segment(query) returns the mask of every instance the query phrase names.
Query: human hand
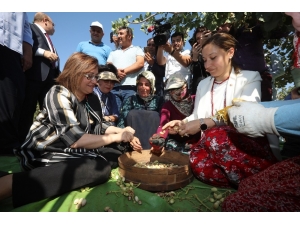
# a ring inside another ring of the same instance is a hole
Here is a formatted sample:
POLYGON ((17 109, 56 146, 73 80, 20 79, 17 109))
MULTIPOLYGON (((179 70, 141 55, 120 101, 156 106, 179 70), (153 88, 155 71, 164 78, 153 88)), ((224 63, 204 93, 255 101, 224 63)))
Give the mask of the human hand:
MULTIPOLYGON (((180 124, 178 134, 182 136, 183 138, 183 136, 187 136, 195 134, 199 132, 200 131, 199 127, 200 129, 200 120, 198 119, 196 120, 195 120, 185 123, 181 123, 181 126, 180 124)), ((207 124, 206 121, 205 123, 207 124)), ((206 120, 205 118, 204 120, 206 120)))
POLYGON ((147 63, 151 66, 153 66, 154 62, 154 60, 150 53, 147 52, 147 54, 146 52, 144 57, 146 62, 147 60, 147 63))
POLYGON ((54 53, 50 51, 45 50, 47 51, 44 52, 44 57, 48 59, 52 62, 54 62, 58 60, 58 56, 54 53))
POLYGON ((173 49, 172 45, 168 42, 164 45, 162 45, 163 49, 170 54, 173 50, 173 49))
POLYGON ((201 48, 199 43, 198 45, 197 41, 193 46, 192 49, 192 51, 193 59, 191 60, 196 61, 197 61, 200 53, 201 52, 201 48))
POLYGON ((130 142, 130 145, 134 151, 142 152, 140 151, 142 151, 142 147, 140 142, 138 138, 134 136, 130 142))
POLYGON ((126 75, 126 74, 124 69, 118 69, 118 77, 120 81, 127 76, 126 75))
POLYGON ((133 135, 135 132, 135 131, 132 127, 128 126, 124 128, 123 127, 123 131, 127 131, 132 133, 133 135))
POLYGON ((278 136, 280 136, 276 129, 274 121, 274 117, 275 113, 278 108, 266 108, 262 105, 256 102, 242 102, 234 101, 232 107, 228 109, 228 115, 231 122, 238 132, 242 133, 251 137, 261 137, 267 134, 275 134, 278 136))
POLYGON ((162 127, 162 131, 167 130, 168 130, 169 134, 177 134, 179 129, 179 125, 180 127, 183 122, 180 120, 174 120, 172 121, 171 121, 166 124, 162 127))
POLYGON ((23 42, 23 56, 22 60, 23 72, 24 72, 30 68, 31 68, 32 64, 32 47, 29 43, 25 42, 23 42))
POLYGON ((120 136, 120 141, 118 142, 130 142, 134 137, 132 133, 128 131, 123 131, 125 132, 122 132, 118 134, 116 134, 120 136))

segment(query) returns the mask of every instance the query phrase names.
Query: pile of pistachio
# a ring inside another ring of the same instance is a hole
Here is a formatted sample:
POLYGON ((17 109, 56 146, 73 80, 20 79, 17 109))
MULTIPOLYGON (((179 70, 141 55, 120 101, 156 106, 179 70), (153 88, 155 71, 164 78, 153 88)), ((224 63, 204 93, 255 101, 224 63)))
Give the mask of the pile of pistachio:
POLYGON ((133 165, 135 167, 143 168, 156 169, 165 168, 178 167, 180 166, 172 163, 160 163, 160 162, 156 160, 152 162, 139 162, 133 165))

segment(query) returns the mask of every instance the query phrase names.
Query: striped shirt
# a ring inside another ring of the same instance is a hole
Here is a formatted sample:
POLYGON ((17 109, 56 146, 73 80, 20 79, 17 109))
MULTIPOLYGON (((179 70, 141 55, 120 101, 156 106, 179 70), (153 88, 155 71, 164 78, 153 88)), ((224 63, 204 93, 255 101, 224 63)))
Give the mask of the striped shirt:
POLYGON ((92 134, 104 134, 108 126, 101 122, 102 116, 100 103, 98 98, 96 95, 92 94, 87 95, 85 100, 79 102, 75 96, 67 89, 63 86, 57 85, 51 88, 45 97, 43 110, 39 113, 32 125, 24 143, 21 147, 22 148, 14 151, 15 155, 19 158, 23 170, 29 170, 37 167, 44 166, 74 158, 78 158, 83 156, 102 157, 99 153, 98 149, 91 149, 79 148, 75 149, 69 147, 87 133, 92 134))

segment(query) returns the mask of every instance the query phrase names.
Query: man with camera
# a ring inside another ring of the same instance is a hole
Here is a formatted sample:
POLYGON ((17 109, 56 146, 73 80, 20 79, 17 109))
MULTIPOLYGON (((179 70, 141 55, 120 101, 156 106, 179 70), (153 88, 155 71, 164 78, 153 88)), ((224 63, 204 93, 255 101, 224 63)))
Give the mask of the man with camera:
POLYGON ((76 49, 76 52, 82 52, 86 54, 94 57, 98 59, 98 63, 101 65, 105 65, 109 55, 112 50, 111 49, 108 45, 105 45, 102 41, 103 35, 104 37, 104 32, 103 25, 97 21, 91 23, 90 28, 91 40, 89 41, 84 41, 79 43, 76 49))
POLYGON ((138 46, 132 46, 133 33, 131 28, 123 26, 118 29, 118 34, 119 48, 111 52, 108 58, 107 63, 112 64, 117 67, 118 71, 118 79, 120 80, 120 84, 115 84, 115 86, 111 92, 115 94, 118 106, 119 112, 121 111, 121 106, 124 100, 136 93, 136 79, 138 74, 143 71, 144 63, 144 53, 142 49, 138 46))
POLYGON ((151 38, 147 40, 147 47, 145 47, 145 56, 144 58, 145 62, 144 67, 145 71, 150 71, 154 74, 155 78, 155 86, 156 90, 155 94, 159 96, 163 96, 164 94, 164 79, 163 81, 165 74, 165 65, 160 65, 157 63, 156 54, 157 48, 154 42, 154 40, 155 39, 151 38))
POLYGON ((179 32, 176 32, 171 35, 171 45, 167 40, 167 44, 158 46, 157 55, 157 59, 158 65, 166 65, 165 72, 165 81, 173 74, 176 72, 179 72, 184 75, 188 83, 188 87, 190 90, 191 73, 189 69, 189 64, 190 66, 191 62, 190 50, 183 50, 184 44, 184 37, 183 33, 179 32), (165 55, 164 57, 163 50, 167 52, 168 54, 165 58, 165 55))

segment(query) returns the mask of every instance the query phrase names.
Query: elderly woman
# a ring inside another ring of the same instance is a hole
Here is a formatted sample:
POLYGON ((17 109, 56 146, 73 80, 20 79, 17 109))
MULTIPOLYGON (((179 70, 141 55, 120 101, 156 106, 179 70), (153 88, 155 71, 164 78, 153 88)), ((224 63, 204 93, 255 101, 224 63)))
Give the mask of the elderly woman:
POLYGON ((182 136, 178 134, 169 134, 168 130, 163 131, 162 128, 167 122, 174 120, 182 120, 188 116, 192 114, 194 108, 195 96, 188 93, 187 86, 187 82, 184 75, 178 72, 169 77, 165 90, 169 93, 169 100, 165 102, 161 110, 160 123, 156 133, 151 137, 150 142, 152 147, 151 151, 159 153, 162 149, 177 151, 186 153, 190 151, 190 146, 198 142, 200 136, 200 132, 194 135, 188 136, 182 136))
POLYGON ((116 125, 116 121, 118 120, 119 112, 115 96, 111 91, 113 88, 115 83, 119 83, 120 81, 116 78, 117 73, 117 69, 114 65, 110 64, 106 64, 108 65, 100 65, 99 68, 99 77, 98 84, 99 85, 94 88, 94 92, 98 97, 101 103, 102 113, 103 119, 107 125, 116 125))
POLYGON ((192 169, 196 177, 202 181, 216 186, 229 187, 237 187, 243 179, 265 169, 277 161, 270 148, 269 142, 266 137, 256 138, 251 138, 237 132, 234 128, 227 126, 222 119, 226 119, 226 116, 220 118, 216 116, 216 112, 232 105, 232 100, 235 98, 248 101, 260 101, 260 86, 261 78, 259 72, 241 70, 232 63, 232 58, 234 54, 236 41, 231 35, 223 33, 218 33, 209 38, 203 45, 202 52, 205 68, 212 75, 199 83, 196 94, 195 107, 193 113, 182 121, 178 120, 172 121, 165 125, 163 129, 170 128, 169 132, 177 132, 181 135, 191 135, 202 131, 202 136, 198 144, 193 146, 190 153, 190 161, 192 169), (179 126, 179 131, 174 130, 174 126, 179 126))
POLYGON ((162 106, 164 102, 164 97, 155 95, 155 77, 152 72, 148 71, 144 71, 138 75, 136 82, 137 87, 137 91, 136 95, 131 96, 125 100, 122 106, 118 123, 118 127, 122 128, 126 126, 131 126, 136 131, 136 135, 139 139, 144 150, 145 149, 150 149, 149 138, 156 130, 159 125, 160 117, 160 113, 162 106))
POLYGON ((28 170, 29 172, 18 173, 6 176, 6 185, 0 190, 0 194, 8 196, 13 195, 13 203, 15 207, 45 198, 55 196, 88 185, 94 185, 106 182, 109 178, 111 169, 117 167, 118 157, 123 153, 117 149, 110 148, 106 146, 116 142, 130 142, 133 146, 138 140, 134 135, 134 130, 130 127, 123 129, 103 124, 101 120, 101 106, 97 96, 93 94, 93 90, 99 80, 97 59, 82 53, 74 53, 67 61, 63 71, 56 80, 58 84, 52 87, 45 97, 43 109, 36 118, 21 149, 15 149, 14 152, 19 159, 23 170, 28 170))

